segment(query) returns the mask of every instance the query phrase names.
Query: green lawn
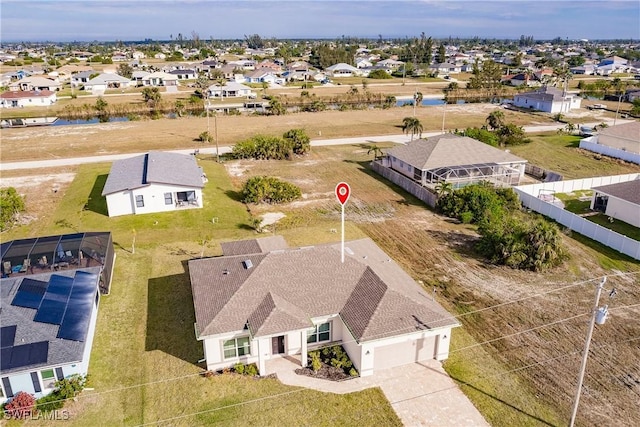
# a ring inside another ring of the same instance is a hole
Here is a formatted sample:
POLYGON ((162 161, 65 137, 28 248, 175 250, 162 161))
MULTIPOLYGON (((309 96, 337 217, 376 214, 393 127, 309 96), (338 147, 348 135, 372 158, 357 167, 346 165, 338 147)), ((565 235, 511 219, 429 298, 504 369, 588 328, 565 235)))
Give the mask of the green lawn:
MULTIPOLYGON (((256 237, 249 225, 249 216, 223 166, 211 160, 200 160, 209 180, 203 193, 204 208, 166 213, 112 218, 106 217, 106 203, 100 195, 110 164, 82 165, 58 208, 48 219, 12 230, 4 239, 77 231, 108 230, 112 232, 117 255, 110 295, 101 299, 89 370, 89 388, 74 402, 69 402, 65 407, 71 414, 70 425, 85 426, 137 425, 168 420, 169 425, 307 425, 371 425, 400 426, 400 420, 379 388, 346 395, 336 395, 282 385, 277 379, 253 379, 230 374, 205 378, 200 375, 204 368, 197 362, 204 357, 202 346, 195 338, 194 327, 195 318, 190 285, 186 267, 188 260, 195 257, 218 255, 220 241, 256 237), (131 250, 135 228, 136 234, 135 253, 131 250)), ((292 233, 294 239, 309 240, 309 236, 292 233)))
POLYGON ((532 164, 561 174, 566 179, 613 175, 640 172, 640 166, 622 162, 617 160, 578 149, 580 137, 569 135, 559 135, 555 133, 551 134, 530 135, 531 143, 518 146, 509 147, 511 153, 526 159, 532 164))

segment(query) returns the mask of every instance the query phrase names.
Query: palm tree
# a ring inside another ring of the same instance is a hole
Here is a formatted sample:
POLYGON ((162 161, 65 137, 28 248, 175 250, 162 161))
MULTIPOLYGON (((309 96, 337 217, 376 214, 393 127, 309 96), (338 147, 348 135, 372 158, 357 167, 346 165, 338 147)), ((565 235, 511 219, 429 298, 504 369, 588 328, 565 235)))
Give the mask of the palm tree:
POLYGON ((436 185, 435 190, 436 188, 436 194, 440 197, 449 194, 453 191, 453 187, 452 183, 444 181, 439 181, 436 185))
POLYGON ((423 126, 417 118, 413 117, 405 117, 403 120, 403 124, 402 128, 404 133, 411 134, 411 142, 415 136, 413 135, 418 135, 420 139, 422 136, 423 126))
POLYGON ((372 145, 367 152, 367 154, 369 154, 373 153, 374 159, 374 161, 378 159, 380 157, 382 157, 383 153, 381 149, 376 145, 372 145))
POLYGON ((414 99, 413 108, 413 114, 415 117, 416 106, 421 104, 423 99, 423 94, 420 92, 416 91, 414 94, 413 99, 414 99))
POLYGON ((504 126, 504 114, 501 110, 496 110, 489 114, 489 115, 485 120, 490 130, 495 130, 500 128, 504 126))
POLYGON ((220 86, 220 94, 221 100, 222 102, 224 98, 223 93, 223 87, 226 85, 227 81, 224 77, 219 77, 215 80, 217 85, 220 86))

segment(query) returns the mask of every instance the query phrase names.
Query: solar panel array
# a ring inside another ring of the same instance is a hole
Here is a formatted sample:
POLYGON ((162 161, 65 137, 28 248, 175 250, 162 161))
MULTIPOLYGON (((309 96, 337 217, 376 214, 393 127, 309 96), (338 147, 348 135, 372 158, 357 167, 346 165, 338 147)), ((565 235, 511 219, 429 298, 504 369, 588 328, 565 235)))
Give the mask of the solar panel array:
POLYGON ((7 370, 24 366, 28 366, 34 364, 38 364, 47 362, 49 341, 40 341, 40 342, 8 347, 0 349, 0 370, 7 370))
MULTIPOLYGON (((88 330, 98 283, 98 275, 83 271, 76 271, 75 277, 71 277, 54 274, 50 276, 48 283, 27 278, 23 280, 11 304, 15 306, 36 309, 34 321, 56 325, 60 325, 57 334, 57 338, 79 341, 84 341, 88 330)), ((13 351, 24 352, 25 348, 21 350, 16 346, 13 351)), ((3 331, 3 340, 6 332, 8 337, 9 330, 3 331)))

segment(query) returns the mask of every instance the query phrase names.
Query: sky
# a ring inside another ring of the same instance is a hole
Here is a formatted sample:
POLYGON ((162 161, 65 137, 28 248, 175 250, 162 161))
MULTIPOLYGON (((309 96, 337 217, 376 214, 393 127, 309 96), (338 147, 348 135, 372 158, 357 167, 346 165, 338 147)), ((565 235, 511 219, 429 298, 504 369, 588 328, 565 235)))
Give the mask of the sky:
POLYGON ((419 36, 421 32, 435 38, 453 37, 508 38, 516 39, 523 35, 541 39, 640 39, 640 0, 559 1, 545 0, 460 1, 452 0, 391 1, 257 0, 175 0, 171 1, 155 0, 2 0, 0 7, 0 41, 5 42, 36 41, 103 41, 168 40, 179 35, 190 39, 195 31, 201 39, 243 39, 245 35, 257 34, 264 38, 338 38, 342 36, 369 38, 398 38, 419 36))

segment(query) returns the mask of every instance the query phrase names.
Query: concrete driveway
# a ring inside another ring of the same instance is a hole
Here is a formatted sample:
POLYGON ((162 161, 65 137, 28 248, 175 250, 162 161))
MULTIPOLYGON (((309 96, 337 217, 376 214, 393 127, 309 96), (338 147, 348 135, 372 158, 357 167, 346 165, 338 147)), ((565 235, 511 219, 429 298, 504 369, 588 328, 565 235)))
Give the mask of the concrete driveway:
POLYGON ((483 417, 443 369, 440 362, 431 360, 378 371, 372 376, 337 382, 323 380, 295 374, 294 370, 300 367, 299 360, 291 358, 277 358, 266 362, 267 374, 275 373, 284 384, 308 388, 326 392, 342 394, 354 392, 373 387, 380 387, 405 426, 413 427, 422 426, 453 427, 490 426, 483 417))

